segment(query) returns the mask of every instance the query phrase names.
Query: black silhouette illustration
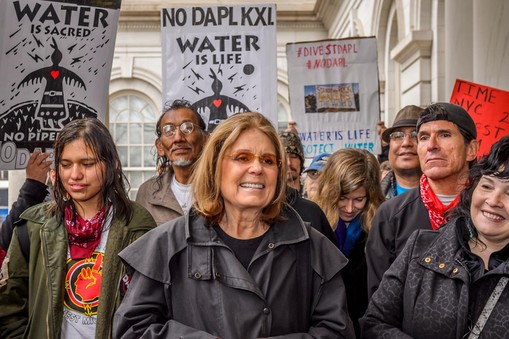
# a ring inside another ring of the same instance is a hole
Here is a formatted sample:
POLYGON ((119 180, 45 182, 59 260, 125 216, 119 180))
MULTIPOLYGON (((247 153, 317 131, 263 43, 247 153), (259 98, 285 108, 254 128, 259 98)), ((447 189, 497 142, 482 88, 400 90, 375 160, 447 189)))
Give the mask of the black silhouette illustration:
MULTIPOLYGON (((220 123, 234 113, 251 111, 248 107, 240 101, 234 98, 221 94, 223 87, 223 85, 211 67, 209 77, 213 80, 211 86, 213 94, 194 103, 198 109, 199 113, 203 116, 209 111, 208 127, 207 128, 208 132, 212 132, 217 126, 220 123)), ((236 92, 243 90, 244 85, 243 86, 235 87, 236 92)))
POLYGON ((54 51, 51 55, 52 66, 39 69, 32 72, 25 77, 18 86, 18 88, 45 80, 46 84, 40 104, 34 117, 39 121, 41 131, 58 131, 63 128, 64 124, 69 118, 69 113, 64 94, 64 82, 69 85, 87 90, 85 84, 79 76, 69 69, 59 66, 63 56, 54 38, 52 38, 52 44, 50 44, 54 51))

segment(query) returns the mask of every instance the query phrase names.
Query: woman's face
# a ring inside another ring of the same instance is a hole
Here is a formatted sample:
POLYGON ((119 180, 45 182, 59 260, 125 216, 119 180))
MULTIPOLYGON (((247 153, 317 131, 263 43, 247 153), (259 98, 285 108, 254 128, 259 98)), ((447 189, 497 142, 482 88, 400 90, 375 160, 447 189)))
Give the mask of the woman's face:
POLYGON ((504 247, 509 241, 509 179, 502 180, 493 176, 483 176, 474 190, 472 195, 471 210, 471 218, 473 223, 477 230, 480 239, 487 244, 493 244, 497 243, 504 247))
POLYGON ((86 215, 81 217, 87 218, 90 213, 92 217, 103 206, 101 192, 104 181, 105 165, 103 161, 99 162, 91 150, 87 147, 82 139, 78 139, 64 146, 58 170, 60 179, 64 188, 69 194, 77 205, 83 207, 86 215))
POLYGON ((367 196, 366 191, 364 187, 360 187, 355 190, 347 194, 341 196, 337 204, 339 211, 339 218, 345 222, 350 222, 361 213, 366 205, 367 201, 367 196))
POLYGON ((262 132, 257 129, 250 129, 243 132, 232 146, 225 152, 226 156, 222 160, 221 168, 222 174, 222 178, 220 186, 221 193, 224 200, 226 209, 233 209, 243 211, 252 210, 256 212, 260 211, 274 199, 278 175, 280 169, 276 154, 275 148, 270 139, 262 132))

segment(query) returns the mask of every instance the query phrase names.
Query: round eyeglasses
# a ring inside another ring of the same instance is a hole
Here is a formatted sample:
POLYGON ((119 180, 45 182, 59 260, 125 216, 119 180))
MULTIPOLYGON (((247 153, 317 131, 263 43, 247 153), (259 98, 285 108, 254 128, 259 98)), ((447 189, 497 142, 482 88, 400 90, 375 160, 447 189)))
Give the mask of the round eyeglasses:
POLYGON ((184 122, 179 125, 167 124, 162 127, 162 131, 165 136, 172 137, 176 134, 177 128, 179 128, 181 132, 185 135, 189 135, 190 134, 194 131, 194 127, 197 126, 200 130, 200 127, 192 122, 187 121, 185 122, 184 122))

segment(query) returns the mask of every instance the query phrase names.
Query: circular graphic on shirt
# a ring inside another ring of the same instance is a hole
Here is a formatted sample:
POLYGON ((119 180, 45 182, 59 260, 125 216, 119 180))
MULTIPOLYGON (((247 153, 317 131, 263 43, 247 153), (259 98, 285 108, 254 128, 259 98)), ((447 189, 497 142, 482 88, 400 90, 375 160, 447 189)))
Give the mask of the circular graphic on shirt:
POLYGON ((70 309, 88 316, 96 315, 98 306, 100 289, 102 280, 102 273, 103 253, 95 252, 88 258, 74 260, 70 258, 67 261, 67 272, 65 282, 65 287, 64 304, 70 309))

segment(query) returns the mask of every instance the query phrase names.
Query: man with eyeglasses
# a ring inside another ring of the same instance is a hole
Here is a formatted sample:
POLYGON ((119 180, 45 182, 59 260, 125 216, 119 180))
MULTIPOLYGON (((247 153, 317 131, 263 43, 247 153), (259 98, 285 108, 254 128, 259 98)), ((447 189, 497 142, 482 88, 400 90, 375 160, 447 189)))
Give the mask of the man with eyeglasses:
POLYGON ((418 186, 420 177, 422 173, 417 152, 417 137, 416 126, 419 116, 423 109, 414 105, 408 105, 401 109, 396 116, 393 125, 382 133, 381 138, 389 145, 388 158, 391 169, 381 181, 382 192, 387 199, 400 195, 413 188, 418 186))
POLYGON ((194 197, 189 179, 191 175, 193 166, 201 153, 208 136, 205 123, 194 105, 184 99, 166 103, 164 110, 156 125, 156 139, 155 144, 157 152, 157 164, 158 175, 148 180, 141 185, 135 200, 145 207, 152 215, 158 225, 180 216, 188 212, 194 202, 194 197))
POLYGON ((402 250, 411 234, 416 230, 420 229, 437 230, 447 221, 447 212, 456 206, 461 191, 467 183, 470 164, 475 161, 479 145, 477 138, 476 125, 470 116, 462 107, 448 103, 436 103, 429 106, 422 111, 416 125, 417 137, 417 152, 423 174, 420 179, 418 187, 414 188, 403 194, 384 202, 377 211, 370 230, 366 246, 366 255, 368 270, 368 292, 369 298, 376 291, 383 275, 402 250))

